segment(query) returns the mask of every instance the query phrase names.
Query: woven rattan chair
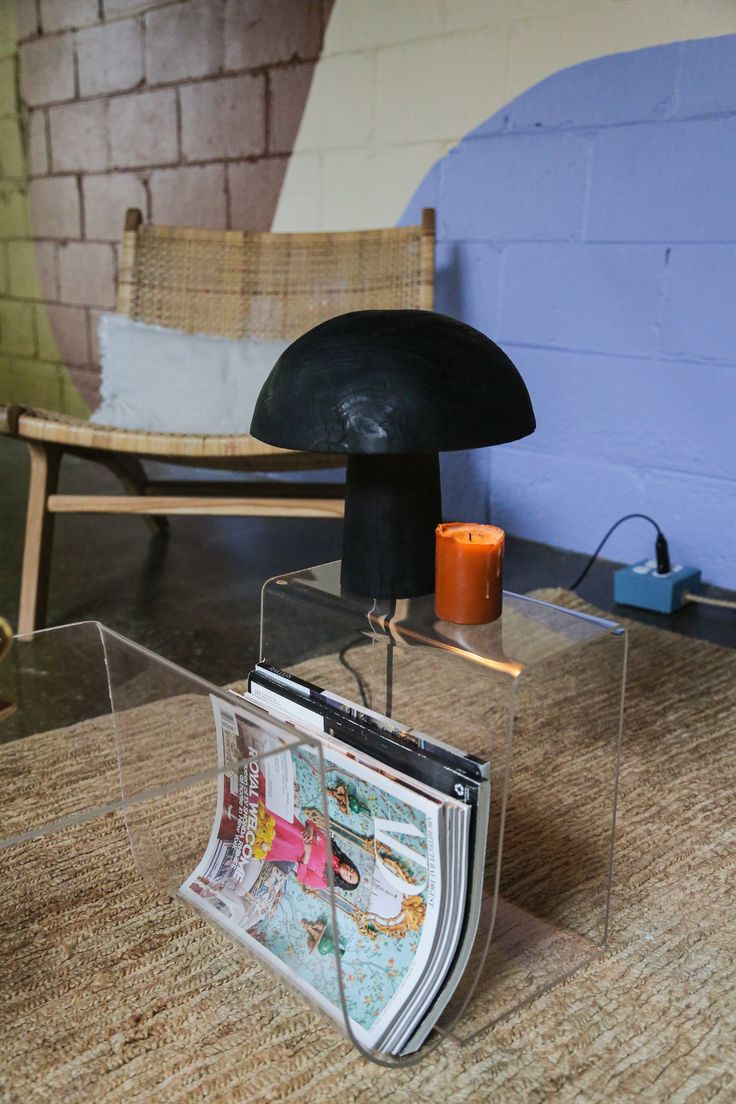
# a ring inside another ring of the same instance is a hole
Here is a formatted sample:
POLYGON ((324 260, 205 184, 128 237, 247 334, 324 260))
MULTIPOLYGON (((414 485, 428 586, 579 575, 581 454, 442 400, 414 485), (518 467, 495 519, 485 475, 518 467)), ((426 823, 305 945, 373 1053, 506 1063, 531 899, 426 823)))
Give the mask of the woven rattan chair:
MULTIPOLYGON (((264 233, 144 226, 140 211, 128 210, 122 240, 117 310, 132 319, 198 333, 235 337, 248 335, 264 339, 293 339, 321 321, 347 311, 374 308, 433 308, 434 211, 425 209, 421 226, 334 233, 264 233)), ((0 409, 0 430, 26 440, 32 456, 18 630, 23 634, 44 625, 54 518, 57 513, 131 513, 144 515, 151 526, 165 530, 167 514, 266 515, 312 517, 342 517, 345 496, 342 484, 275 481, 166 481, 149 479, 141 462, 142 458, 193 467, 248 472, 301 471, 340 466, 338 457, 285 450, 263 444, 246 433, 235 436, 156 433, 106 427, 63 415, 18 406, 0 409), (60 462, 66 453, 99 462, 117 474, 126 493, 118 495, 70 495, 57 493, 60 462)))

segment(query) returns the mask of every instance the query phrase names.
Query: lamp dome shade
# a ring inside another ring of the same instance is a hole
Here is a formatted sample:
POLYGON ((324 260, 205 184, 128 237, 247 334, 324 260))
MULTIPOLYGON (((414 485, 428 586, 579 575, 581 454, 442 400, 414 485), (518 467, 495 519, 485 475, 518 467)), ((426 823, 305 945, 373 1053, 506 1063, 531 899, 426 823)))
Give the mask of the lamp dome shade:
POLYGON ((519 372, 501 348, 473 327, 444 315, 426 310, 367 310, 344 314, 318 325, 293 342, 278 359, 259 395, 251 425, 251 435, 269 444, 292 449, 341 454, 418 454, 474 448, 517 440, 535 431, 535 420, 530 397, 519 372))

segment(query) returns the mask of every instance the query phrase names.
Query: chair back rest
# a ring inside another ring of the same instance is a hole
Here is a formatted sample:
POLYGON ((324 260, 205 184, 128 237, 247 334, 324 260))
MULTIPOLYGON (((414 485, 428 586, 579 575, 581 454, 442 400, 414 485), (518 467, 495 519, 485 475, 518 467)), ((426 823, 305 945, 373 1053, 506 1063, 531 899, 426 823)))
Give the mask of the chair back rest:
POLYGON ((143 225, 141 213, 133 208, 127 214, 122 241, 117 310, 133 320, 179 329, 191 333, 206 333, 235 338, 247 335, 265 339, 294 339, 318 323, 345 312, 364 309, 399 308, 431 309, 433 305, 434 270, 434 210, 425 209, 421 226, 329 233, 283 233, 203 230, 143 225))

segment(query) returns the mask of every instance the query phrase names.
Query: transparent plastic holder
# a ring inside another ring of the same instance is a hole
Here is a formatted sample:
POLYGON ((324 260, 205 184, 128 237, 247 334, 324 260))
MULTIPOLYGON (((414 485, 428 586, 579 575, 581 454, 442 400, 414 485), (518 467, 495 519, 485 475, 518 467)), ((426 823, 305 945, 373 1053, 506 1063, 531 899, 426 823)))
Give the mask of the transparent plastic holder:
MULTIPOLYGON (((297 762, 303 797, 315 822, 329 823, 323 749, 320 741, 275 720, 258 707, 191 674, 93 621, 18 637, 0 664, 0 761, 4 792, 0 802, 0 870, 5 891, 2 904, 4 936, 28 954, 41 955, 56 990, 111 987, 119 1013, 135 1020, 144 995, 135 986, 129 960, 117 956, 116 941, 138 954, 138 942, 170 940, 168 979, 157 979, 160 996, 180 987, 177 974, 191 973, 190 929, 166 909, 190 907, 227 937, 217 953, 252 955, 298 995, 329 1016, 363 1053, 371 1056, 354 1035, 347 1013, 339 949, 342 918, 336 908, 333 878, 327 863, 327 887, 311 894, 302 912, 318 911, 328 923, 333 946, 313 958, 316 975, 297 980, 271 951, 239 932, 253 930, 254 885, 242 893, 224 881, 213 890, 209 879, 198 878, 196 892, 184 892, 214 837, 222 835, 223 795, 241 770, 279 773, 285 761, 297 762), (88 940, 75 924, 74 901, 93 902, 96 928, 111 924, 105 960, 100 959, 100 942, 88 940), (110 918, 106 905, 130 879, 140 881, 140 915, 110 918), (229 736, 219 742, 212 706, 240 720, 229 736), (71 927, 59 931, 56 911, 66 909, 71 927), (215 894, 220 912, 201 906, 215 894)), ((229 993, 214 962, 195 962, 199 983, 217 990, 218 1019, 240 1023, 249 1013, 247 995, 229 993)), ((286 872, 264 861, 269 903, 290 888, 286 872)), ((51 1052, 68 1027, 59 1020, 43 1027, 51 1052)), ((201 1045, 217 1047, 217 1038, 208 1041, 209 1023, 202 1022, 201 1045)), ((84 1069, 73 1072, 77 1089, 85 1089, 84 1069)))
POLYGON ((437 621, 432 596, 391 602, 364 598, 341 591, 339 562, 268 580, 262 591, 261 654, 265 662, 390 717, 411 729, 472 754, 490 764, 491 791, 480 920, 467 967, 456 990, 420 1055, 444 1039, 462 1045, 595 959, 605 948, 609 931, 616 812, 626 675, 627 637, 618 623, 506 592, 501 619, 488 625, 464 626, 437 621))
MULTIPOLYGON (((289 754, 311 762, 311 814, 328 826, 334 811, 322 742, 168 662, 97 623, 82 623, 18 638, 0 665, 0 733, 2 776, 0 863, 4 884, 15 886, 3 901, 5 931, 11 940, 30 924, 58 987, 98 986, 104 973, 134 1020, 141 998, 126 963, 111 952, 101 964, 98 941, 91 946, 75 931, 59 934, 51 913, 76 895, 95 902, 97 923, 108 923, 106 903, 126 879, 140 881, 141 916, 115 917, 113 935, 125 944, 144 922, 147 940, 167 940, 168 977, 156 984, 180 992, 198 946, 185 922, 176 919, 187 905, 214 925, 223 938, 211 945, 212 962, 196 960, 197 976, 217 994, 217 1021, 239 1022, 250 1013, 249 998, 222 983, 222 955, 249 954, 335 1023, 365 1057, 387 1066, 419 1062, 434 1047, 462 1044, 594 959, 605 946, 608 929, 626 655, 626 634, 615 623, 508 594, 500 622, 466 628, 436 622, 431 598, 383 604, 340 593, 338 563, 267 581, 263 589, 262 658, 481 758, 491 765, 491 797, 479 927, 461 980, 429 1036, 417 1052, 399 1056, 367 1044, 352 1027, 340 945, 351 915, 341 910, 332 875, 316 906, 331 927, 332 950, 320 955, 320 985, 308 987, 237 936, 228 925, 179 892, 207 850, 226 778, 254 760, 263 765, 289 754), (248 749, 231 744, 219 756, 212 700, 245 716, 252 737, 248 749)), ((196 1044, 216 1057, 218 1041, 205 1018, 196 1044)), ((63 1037, 64 1023, 45 1024, 46 1038, 63 1037)))

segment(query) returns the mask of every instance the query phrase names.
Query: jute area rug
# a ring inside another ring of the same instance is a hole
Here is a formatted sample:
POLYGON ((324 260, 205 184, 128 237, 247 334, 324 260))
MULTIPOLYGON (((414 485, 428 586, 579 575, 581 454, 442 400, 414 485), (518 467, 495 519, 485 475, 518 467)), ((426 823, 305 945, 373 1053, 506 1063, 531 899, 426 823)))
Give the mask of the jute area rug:
MULTIPOLYGON (((370 1065, 324 1020, 185 908, 152 892, 133 867, 122 819, 118 813, 0 853, 0 1100, 7 1101, 184 1102, 301 1101, 305 1102, 520 1101, 734 1101, 733 772, 736 725, 736 652, 633 624, 611 943, 605 955, 462 1049, 446 1044, 410 1070, 392 1071, 370 1065)), ((62 810, 70 787, 114 767, 101 761, 95 721, 60 734, 48 733, 0 747, 0 778, 3 831, 18 831, 27 823, 29 804, 40 800, 62 810)), ((545 592, 546 599, 584 608, 570 593, 545 592)), ((554 806, 554 777, 550 778, 550 806, 554 806)))

